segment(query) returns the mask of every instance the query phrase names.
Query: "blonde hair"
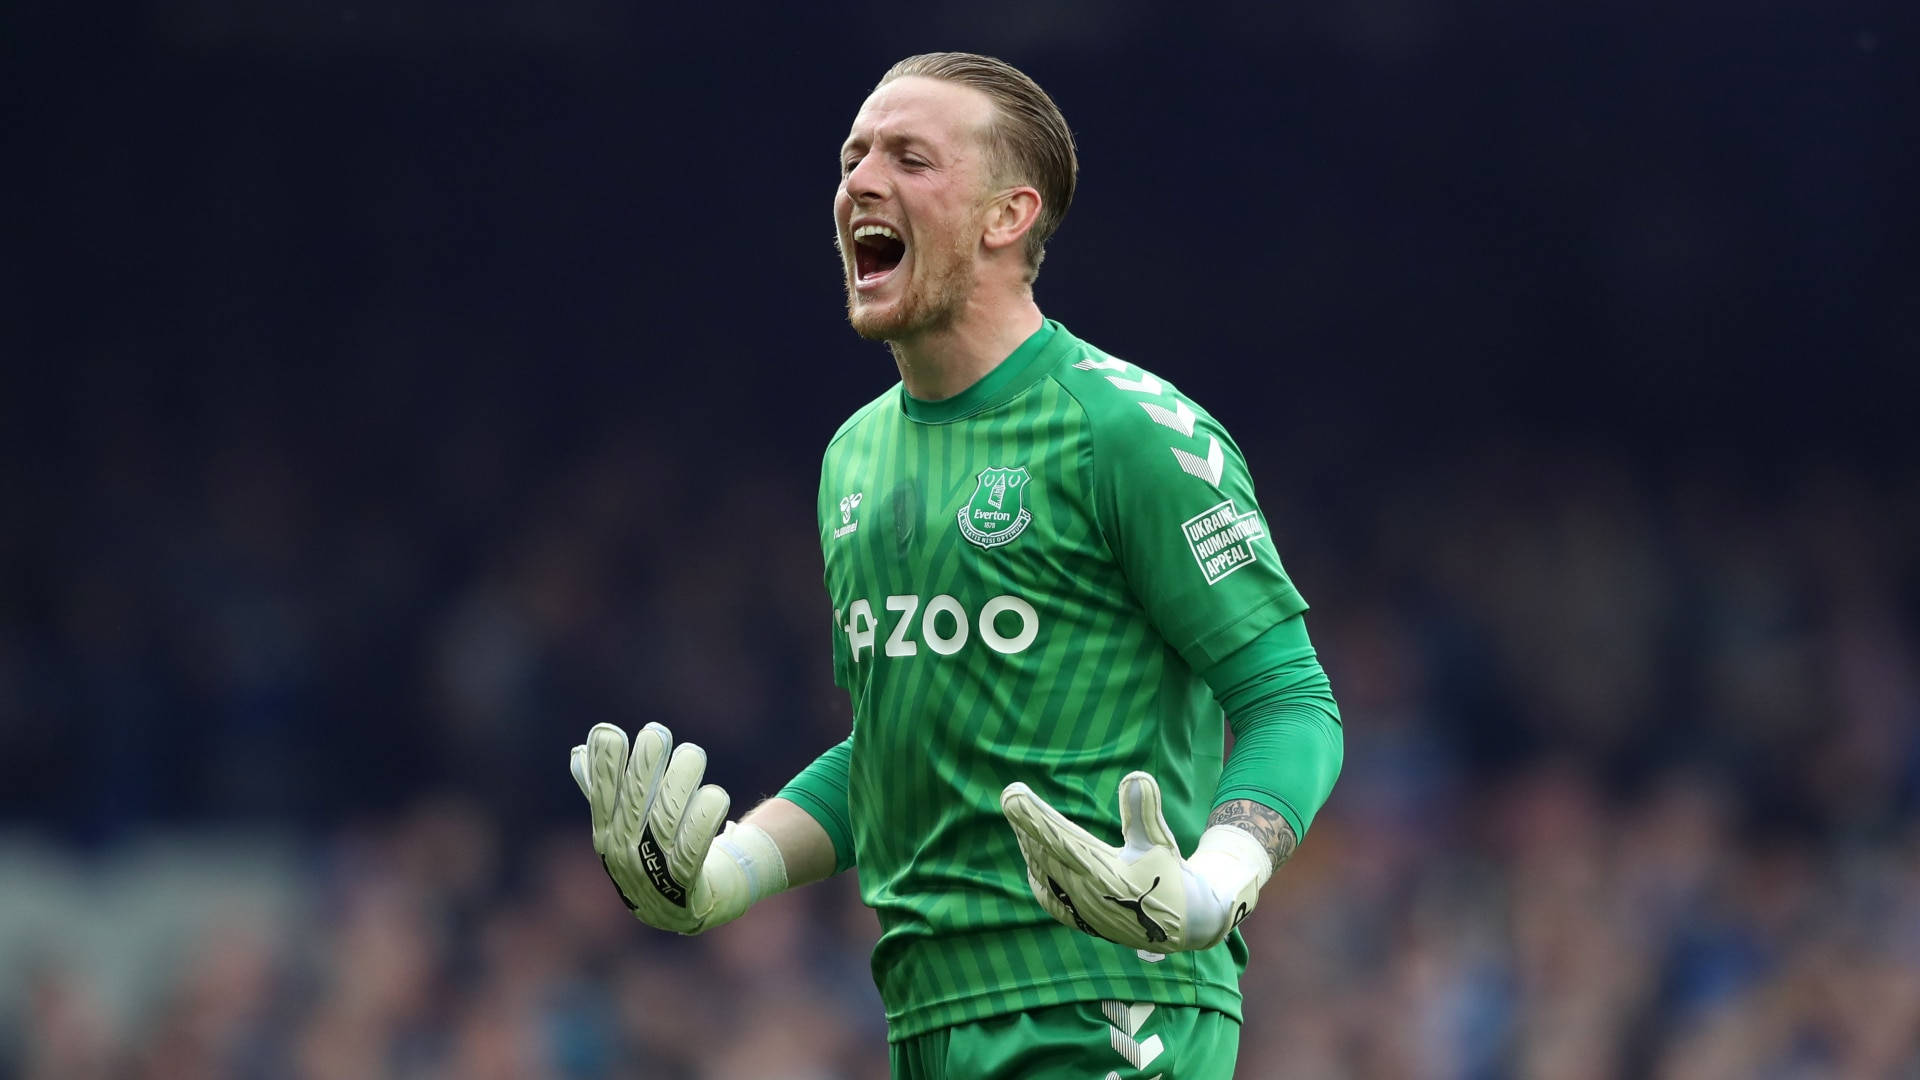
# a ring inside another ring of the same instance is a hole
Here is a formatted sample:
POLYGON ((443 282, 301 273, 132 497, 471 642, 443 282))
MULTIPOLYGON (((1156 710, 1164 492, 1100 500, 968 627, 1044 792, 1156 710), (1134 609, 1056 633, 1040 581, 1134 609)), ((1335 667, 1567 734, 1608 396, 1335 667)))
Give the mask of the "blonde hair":
POLYGON ((1078 164, 1072 134, 1056 104, 1031 78, 1003 60, 962 51, 921 54, 899 61, 888 70, 875 88, 906 76, 920 76, 971 87, 988 96, 996 110, 987 134, 1000 180, 1032 185, 1042 198, 1039 216, 1025 238, 1029 282, 1037 275, 1047 242, 1060 225, 1072 201, 1077 179, 1078 164))

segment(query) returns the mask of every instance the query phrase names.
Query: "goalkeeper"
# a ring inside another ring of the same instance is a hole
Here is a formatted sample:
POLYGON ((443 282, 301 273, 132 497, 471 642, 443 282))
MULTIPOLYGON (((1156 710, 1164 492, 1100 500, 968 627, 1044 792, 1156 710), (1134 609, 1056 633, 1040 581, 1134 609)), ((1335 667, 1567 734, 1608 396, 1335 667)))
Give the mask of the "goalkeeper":
MULTIPOLYGON (((602 724, 573 752, 572 772, 590 801, 595 847, 635 916, 660 929, 697 934, 736 918, 760 898, 853 867, 883 929, 871 963, 886 1008, 895 1077, 1212 1080, 1233 1075, 1242 1011, 1238 980, 1250 957, 1237 927, 1306 832, 1338 775, 1343 745, 1338 712, 1302 620, 1306 604, 1283 571, 1240 451, 1213 417, 1155 374, 1089 344, 1039 312, 1031 286, 1078 179, 1072 136, 1055 104, 1026 75, 992 58, 943 52, 897 63, 863 104, 842 147, 834 211, 851 323, 862 337, 889 343, 901 380, 842 424, 824 454, 817 510, 833 624, 835 680, 852 696, 852 730, 777 794, 732 823, 727 793, 704 781, 705 754, 652 723, 635 738, 602 724)), ((1217 190, 1199 184, 1141 215, 1141 226, 1214 233, 1231 228, 1217 190)), ((1167 312, 1190 326, 1188 351, 1205 357, 1210 310, 1167 312)))

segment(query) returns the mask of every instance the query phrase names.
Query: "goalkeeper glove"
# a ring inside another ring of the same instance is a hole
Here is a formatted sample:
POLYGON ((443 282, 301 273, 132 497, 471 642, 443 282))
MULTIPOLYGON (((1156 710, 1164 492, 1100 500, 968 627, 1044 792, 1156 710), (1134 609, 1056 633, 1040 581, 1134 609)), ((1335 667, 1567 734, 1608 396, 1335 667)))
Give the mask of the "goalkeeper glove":
POLYGON ((590 804, 594 848, 630 911, 649 926, 691 935, 736 919, 753 903, 787 887, 784 859, 770 836, 757 826, 727 822, 723 833, 715 835, 731 804, 728 794, 716 784, 701 785, 706 765, 705 751, 690 742, 675 748, 668 728, 652 722, 640 732, 629 754, 628 736, 620 727, 602 723, 590 730, 586 744, 572 747, 569 770, 590 804))
POLYGON ((1137 950, 1164 953, 1205 949, 1220 943, 1254 907, 1259 889, 1272 874, 1272 861, 1257 839, 1232 825, 1215 825, 1204 832, 1193 857, 1184 860, 1163 814, 1160 788, 1149 774, 1135 770, 1120 781, 1119 794, 1123 847, 1109 846, 1055 810, 1022 782, 1004 788, 1001 803, 1027 865, 1029 886, 1041 906, 1063 924, 1137 950))

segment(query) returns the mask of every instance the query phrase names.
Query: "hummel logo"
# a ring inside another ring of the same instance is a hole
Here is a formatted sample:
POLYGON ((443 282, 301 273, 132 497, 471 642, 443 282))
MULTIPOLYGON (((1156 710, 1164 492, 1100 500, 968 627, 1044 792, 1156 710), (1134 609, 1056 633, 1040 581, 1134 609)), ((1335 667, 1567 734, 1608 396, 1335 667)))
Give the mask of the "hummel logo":
POLYGON ((1177 447, 1169 448, 1185 472, 1219 487, 1224 474, 1224 454, 1218 439, 1209 435, 1210 449, 1205 459, 1177 447))
POLYGON ((1161 879, 1156 876, 1148 889, 1135 899, 1129 900, 1110 895, 1104 897, 1131 911, 1150 942, 1161 942, 1169 940, 1166 931, 1142 909, 1144 901, 1160 883, 1161 879))
MULTIPOLYGON (((1107 376, 1108 381, 1117 388, 1126 391, 1156 396, 1162 393, 1165 385, 1153 375, 1143 371, 1138 379, 1128 379, 1114 375, 1107 376)), ((1074 364, 1075 368, 1082 370, 1126 371, 1131 365, 1115 358, 1109 358, 1097 360, 1087 357, 1074 364)))
POLYGON ((832 533, 835 538, 842 537, 858 529, 858 522, 853 519, 853 515, 857 510, 863 500, 863 493, 856 492, 843 497, 839 501, 839 507, 842 517, 842 525, 832 533))
POLYGON ((1120 390, 1151 395, 1161 395, 1165 385, 1150 373, 1142 371, 1139 379, 1126 379, 1116 376, 1107 376, 1108 381, 1120 390))
POLYGON ((1176 398, 1174 410, 1170 411, 1152 402, 1143 401, 1138 403, 1156 423, 1176 430, 1189 437, 1193 435, 1197 415, 1182 401, 1176 398))

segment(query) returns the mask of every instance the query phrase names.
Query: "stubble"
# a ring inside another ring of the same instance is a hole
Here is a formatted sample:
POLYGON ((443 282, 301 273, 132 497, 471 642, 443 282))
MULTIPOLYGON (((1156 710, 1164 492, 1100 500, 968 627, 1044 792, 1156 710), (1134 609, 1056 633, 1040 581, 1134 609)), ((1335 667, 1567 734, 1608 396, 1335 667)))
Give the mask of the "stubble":
MULTIPOLYGON (((865 340, 895 342, 952 327, 970 299, 976 286, 971 243, 956 235, 949 250, 933 252, 922 250, 914 252, 915 278, 898 304, 888 313, 860 313, 856 307, 856 290, 850 278, 847 284, 847 313, 850 326, 865 340)), ((847 261, 842 253, 843 273, 847 261)))

